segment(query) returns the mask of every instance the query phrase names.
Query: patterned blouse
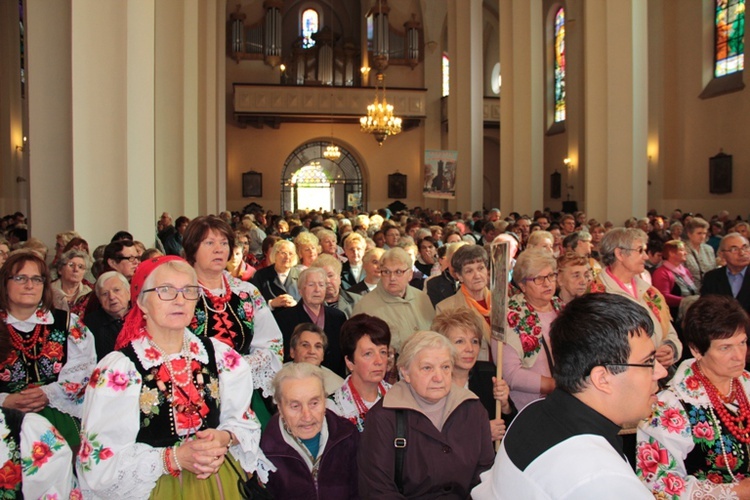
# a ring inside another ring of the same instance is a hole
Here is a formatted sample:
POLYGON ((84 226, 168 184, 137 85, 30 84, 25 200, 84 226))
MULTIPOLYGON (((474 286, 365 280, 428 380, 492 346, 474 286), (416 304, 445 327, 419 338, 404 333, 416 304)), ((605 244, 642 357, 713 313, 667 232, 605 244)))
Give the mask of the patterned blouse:
MULTIPOLYGON (((694 359, 688 359, 680 365, 668 388, 659 394, 658 402, 651 417, 641 422, 637 430, 636 473, 658 498, 680 499, 695 498, 736 498, 731 491, 734 486, 732 475, 738 479, 750 476, 750 449, 735 438, 723 424, 712 408, 708 395, 693 371, 694 359)), ((750 374, 744 371, 739 381, 746 394, 750 392, 750 374)), ((736 411, 736 407, 727 403, 726 408, 731 412, 736 411)))

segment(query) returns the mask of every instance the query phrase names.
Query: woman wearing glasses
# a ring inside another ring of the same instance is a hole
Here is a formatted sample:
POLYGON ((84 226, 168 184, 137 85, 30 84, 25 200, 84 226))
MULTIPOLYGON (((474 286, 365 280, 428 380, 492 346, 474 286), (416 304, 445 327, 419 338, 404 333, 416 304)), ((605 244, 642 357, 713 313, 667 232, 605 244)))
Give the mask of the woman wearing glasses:
POLYGON ((654 324, 654 342, 657 349, 656 356, 659 362, 668 369, 681 357, 682 345, 672 324, 668 304, 661 292, 639 277, 645 270, 645 263, 648 258, 646 250, 647 235, 638 228, 616 228, 606 233, 602 240, 600 247, 604 269, 590 286, 590 291, 612 293, 624 296, 642 305, 649 313, 654 324))
POLYGON ((552 372, 553 362, 549 339, 549 333, 551 324, 563 307, 561 301, 555 296, 557 275, 555 258, 547 251, 540 249, 531 249, 522 253, 516 262, 513 277, 521 292, 509 298, 507 318, 509 330, 506 336, 506 347, 503 351, 503 375, 511 390, 510 396, 519 411, 533 401, 546 396, 555 388, 552 372))
MULTIPOLYGON (((215 216, 203 216, 192 219, 183 236, 183 247, 186 259, 194 268, 203 291, 195 309, 195 316, 189 326, 190 330, 199 337, 214 337, 230 346, 242 355, 252 368, 254 388, 262 392, 263 396, 269 397, 273 395, 272 383, 275 373, 281 369, 283 342, 281 333, 269 307, 258 289, 252 284, 233 277, 225 270, 234 240, 234 233, 228 223, 215 216)), ((271 418, 262 400, 259 391, 253 401, 253 408, 264 425, 271 418)))
POLYGON ((651 417, 641 422, 637 431, 636 472, 657 498, 750 498, 750 449, 750 403, 747 398, 750 387, 750 374, 744 370, 747 350, 747 334, 750 324, 747 314, 731 296, 704 296, 692 305, 686 313, 684 337, 694 358, 686 360, 680 365, 668 388, 660 393, 651 417))
POLYGON ((37 413, 47 418, 60 432, 72 448, 79 444, 77 417, 81 418, 84 389, 96 363, 94 338, 75 314, 54 309, 48 271, 45 263, 35 252, 19 251, 10 256, 0 271, 0 343, 11 344, 10 354, 0 363, 0 406, 27 412, 37 413))
POLYGON ((92 291, 91 287, 83 282, 87 269, 87 263, 86 254, 76 250, 71 250, 62 254, 57 261, 57 267, 59 279, 52 282, 51 286, 53 294, 53 304, 56 309, 68 311, 76 314, 82 319, 92 291))
POLYGON ((77 467, 84 497, 111 498, 239 498, 238 480, 267 463, 259 450, 260 424, 249 410, 253 381, 251 368, 236 351, 219 340, 199 338, 187 329, 202 291, 193 268, 178 256, 163 256, 145 261, 139 266, 131 282, 131 300, 134 305, 127 316, 114 352, 103 358, 92 375, 87 389, 81 431, 82 442, 77 467))

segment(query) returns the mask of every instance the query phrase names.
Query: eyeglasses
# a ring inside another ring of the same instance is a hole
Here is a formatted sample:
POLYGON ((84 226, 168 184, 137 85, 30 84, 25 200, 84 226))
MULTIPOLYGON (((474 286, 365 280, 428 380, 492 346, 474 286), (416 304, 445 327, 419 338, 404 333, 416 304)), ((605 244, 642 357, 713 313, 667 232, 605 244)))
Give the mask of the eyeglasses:
POLYGON ((39 286, 45 284, 45 278, 42 276, 37 276, 39 275, 34 276, 20 275, 16 275, 9 278, 16 283, 26 285, 30 280, 34 286, 39 286))
POLYGON ((76 264, 71 262, 65 265, 72 270, 77 270, 75 269, 82 270, 86 270, 86 265, 84 264, 76 264))
POLYGON ((646 247, 631 248, 625 247, 616 247, 624 251, 633 252, 638 252, 639 255, 642 255, 647 250, 646 247))
POLYGON ((401 277, 409 271, 409 269, 403 269, 393 270, 381 269, 380 274, 384 277, 389 277, 392 275, 399 278, 401 277))
POLYGON ((198 300, 202 293, 201 286, 186 286, 181 288, 177 288, 173 286, 166 285, 144 290, 141 292, 144 293, 155 291, 160 300, 165 301, 174 301, 180 292, 186 300, 198 300))
POLYGON ((605 363, 604 366, 615 366, 634 367, 638 367, 649 368, 653 371, 655 367, 657 360, 655 356, 649 358, 647 363, 640 363, 642 364, 634 363, 605 363))
POLYGON ((124 256, 117 256, 115 260, 119 263, 123 261, 123 260, 127 260, 131 263, 138 263, 140 259, 139 258, 138 256, 132 256, 128 257, 124 256))
POLYGON ((0 257, 7 257, 9 254, 9 252, 4 251, 0 250, 0 257))
POLYGON ((733 254, 737 254, 741 252, 745 253, 750 252, 750 245, 744 245, 740 247, 734 246, 733 246, 727 249, 722 250, 726 252, 733 254))
POLYGON ((531 278, 527 278, 523 280, 526 282, 532 281, 535 284, 540 286, 547 282, 551 283, 555 283, 557 280, 558 273, 551 273, 544 276, 538 276, 531 278))

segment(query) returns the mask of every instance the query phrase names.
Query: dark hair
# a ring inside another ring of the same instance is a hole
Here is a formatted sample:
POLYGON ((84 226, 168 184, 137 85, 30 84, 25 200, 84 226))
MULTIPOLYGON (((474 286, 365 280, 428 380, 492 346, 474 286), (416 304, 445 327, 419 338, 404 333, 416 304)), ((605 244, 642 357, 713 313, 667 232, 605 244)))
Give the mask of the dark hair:
POLYGON ((464 266, 472 263, 483 262, 485 266, 489 269, 489 262, 488 255, 483 246, 477 245, 464 245, 454 252, 451 258, 451 265, 456 273, 461 273, 464 266))
POLYGON ((686 344, 692 349, 697 350, 702 356, 706 353, 713 340, 730 338, 740 329, 750 334, 750 322, 748 315, 737 301, 732 296, 714 295, 708 295, 700 298, 687 310, 684 320, 684 336, 686 344))
POLYGON ((354 355, 358 342, 363 336, 368 335, 373 344, 389 346, 391 341, 391 333, 388 324, 381 319, 364 313, 361 313, 353 316, 344 323, 340 330, 340 339, 341 351, 345 358, 354 363, 354 355))
POLYGON ((437 248, 437 244, 435 240, 432 236, 425 236, 418 241, 417 246, 419 251, 421 251, 422 243, 424 242, 428 242, 432 244, 433 246, 437 248))
POLYGON ((179 216, 175 221, 174 227, 178 227, 183 224, 189 224, 190 220, 189 218, 183 215, 184 216, 179 216))
POLYGON ((262 253, 264 257, 273 247, 275 243, 281 239, 281 237, 274 235, 269 235, 263 240, 262 245, 262 253))
POLYGON ((217 216, 209 215, 207 216, 200 216, 192 220, 188 225, 183 235, 183 247, 185 254, 185 258, 191 266, 195 264, 195 256, 202 242, 207 236, 209 231, 214 230, 227 238, 230 250, 228 258, 231 257, 231 251, 234 247, 234 232, 229 224, 217 216))
POLYGON ((89 247, 88 242, 84 239, 79 237, 75 237, 69 241, 64 247, 63 252, 64 253, 72 249, 77 246, 81 245, 85 247, 85 252, 88 253, 89 251, 89 247))
POLYGON ((647 246, 647 254, 653 254, 663 252, 664 244, 663 240, 657 239, 649 239, 647 246))
POLYGON ((324 331, 320 327, 313 323, 305 322, 297 325, 294 329, 292 334, 290 338, 289 345, 290 350, 296 347, 303 332, 308 331, 318 334, 321 338, 323 345, 324 351, 328 346, 328 340, 327 336, 324 331))
POLYGON ((125 239, 111 242, 105 248, 103 257, 103 261, 106 265, 106 270, 111 270, 107 260, 111 259, 119 262, 122 256, 121 253, 124 248, 135 247, 134 241, 125 239))
POLYGON ((20 271, 27 262, 32 262, 38 265, 40 273, 44 280, 43 291, 40 305, 40 309, 46 312, 52 308, 53 304, 53 294, 50 285, 50 278, 48 268, 43 258, 35 252, 28 250, 22 250, 11 253, 0 270, 0 309, 7 312, 9 307, 8 285, 8 281, 20 271))
MULTIPOLYGON (((550 334, 550 338, 554 361, 554 377, 557 387, 571 394, 577 393, 583 390, 587 384, 586 379, 594 367, 614 363, 627 363, 630 355, 629 338, 644 333, 652 338, 654 331, 654 325, 645 307, 623 296, 605 293, 584 295, 569 302, 552 324, 550 334)), ((624 372, 627 367, 609 366, 609 372, 616 373, 624 372)))
POLYGON ((131 233, 123 230, 119 231, 112 237, 111 242, 115 242, 125 240, 133 241, 134 239, 131 233))

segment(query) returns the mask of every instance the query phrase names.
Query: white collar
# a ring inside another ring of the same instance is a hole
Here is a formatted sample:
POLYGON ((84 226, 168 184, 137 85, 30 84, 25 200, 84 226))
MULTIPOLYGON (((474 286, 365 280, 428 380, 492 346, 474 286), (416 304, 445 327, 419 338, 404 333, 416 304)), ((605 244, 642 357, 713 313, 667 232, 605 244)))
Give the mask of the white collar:
MULTIPOLYGON (((160 352, 151 345, 148 337, 144 336, 143 337, 133 340, 131 344, 141 364, 146 371, 150 369, 161 365, 164 361, 160 352)), ((192 358, 203 364, 208 364, 208 355, 202 342, 192 333, 186 329, 184 333, 188 343, 192 358)), ((168 357, 175 357, 180 355, 179 352, 168 357)))

